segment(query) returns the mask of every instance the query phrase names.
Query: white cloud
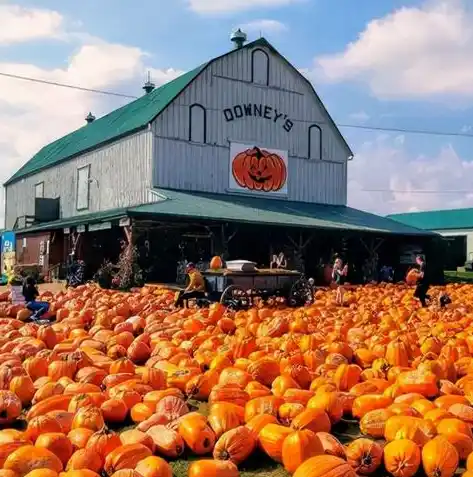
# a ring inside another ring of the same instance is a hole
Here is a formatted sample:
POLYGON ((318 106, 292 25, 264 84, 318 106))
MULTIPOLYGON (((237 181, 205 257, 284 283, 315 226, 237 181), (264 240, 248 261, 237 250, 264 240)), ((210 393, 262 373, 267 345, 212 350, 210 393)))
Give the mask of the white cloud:
POLYGON ((187 0, 187 4, 191 10, 199 14, 211 14, 234 13, 244 11, 259 9, 265 9, 285 6, 297 3, 304 0, 187 0))
POLYGON ((241 28, 244 32, 251 33, 260 33, 264 36, 265 34, 272 33, 281 33, 287 31, 288 27, 283 23, 276 20, 266 19, 261 19, 250 22, 241 26, 241 28))
POLYGON ((63 33, 64 19, 62 15, 55 11, 36 8, 27 8, 16 5, 0 4, 0 45, 6 45, 34 40, 50 38, 60 38, 63 33))
MULTIPOLYGON (((23 164, 44 145, 76 129, 84 124, 85 115, 90 111, 99 117, 131 100, 90 93, 73 89, 23 81, 0 76, 0 156, 2 160, 0 171, 0 183, 4 182, 23 164)), ((117 90, 142 94, 140 87, 146 79, 146 72, 150 71, 152 81, 158 86, 176 77, 183 72, 173 69, 161 69, 146 67, 147 54, 138 48, 94 40, 84 35, 85 43, 79 45, 64 67, 49 69, 30 64, 0 62, 0 72, 13 74, 100 90, 117 90)), ((3 221, 4 210, 3 203, 3 188, 1 188, 0 201, 0 228, 3 221)))
POLYGON ((467 8, 467 0, 432 0, 419 7, 403 7, 381 18, 370 21, 355 41, 347 45, 344 51, 336 54, 323 56, 316 59, 315 70, 316 75, 329 81, 360 81, 366 83, 375 96, 385 98, 415 98, 473 97, 473 65, 471 53, 473 49, 473 12, 467 8))
POLYGON ((350 206, 383 214, 412 211, 467 207, 473 207, 473 162, 460 158, 452 146, 446 145, 435 157, 413 156, 407 152, 399 136, 392 138, 386 135, 380 135, 375 141, 363 143, 353 161, 349 165, 348 197, 350 206), (433 191, 444 191, 444 193, 430 193, 433 191))
POLYGON ((358 122, 363 123, 369 120, 371 118, 370 117, 365 111, 361 110, 362 111, 355 112, 350 114, 349 117, 350 119, 358 122))

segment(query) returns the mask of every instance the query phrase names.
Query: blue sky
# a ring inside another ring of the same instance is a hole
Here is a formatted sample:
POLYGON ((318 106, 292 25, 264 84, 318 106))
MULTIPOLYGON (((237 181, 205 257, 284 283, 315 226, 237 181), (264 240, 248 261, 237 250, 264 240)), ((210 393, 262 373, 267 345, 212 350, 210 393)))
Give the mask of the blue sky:
MULTIPOLYGON (((154 81, 161 83, 231 48, 228 35, 233 28, 241 26, 252 40, 261 33, 287 58, 310 78, 336 123, 385 128, 418 129, 473 134, 473 14, 467 0, 356 0, 218 0, 140 0, 85 0, 78 2, 59 0, 25 1, 0 1, 0 71, 138 95, 146 71, 151 69, 154 81)), ((340 128, 355 152, 355 158, 349 169, 349 204, 381 213, 420 209, 473 206, 472 138, 425 135, 340 128), (426 190, 459 191, 455 193, 432 194, 426 190)), ((83 93, 0 78, 0 123, 0 151, 5 163, 0 179, 4 180, 41 145, 81 125, 89 107, 98 115, 122 104, 125 100, 83 93)))

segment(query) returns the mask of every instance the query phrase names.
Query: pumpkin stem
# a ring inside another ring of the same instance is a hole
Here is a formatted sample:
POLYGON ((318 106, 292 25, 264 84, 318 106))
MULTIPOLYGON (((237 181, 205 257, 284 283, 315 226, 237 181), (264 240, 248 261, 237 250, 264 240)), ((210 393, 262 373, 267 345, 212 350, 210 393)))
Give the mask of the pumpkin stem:
POLYGON ((203 441, 203 445, 205 449, 206 448, 210 447, 211 443, 210 439, 206 437, 203 441))

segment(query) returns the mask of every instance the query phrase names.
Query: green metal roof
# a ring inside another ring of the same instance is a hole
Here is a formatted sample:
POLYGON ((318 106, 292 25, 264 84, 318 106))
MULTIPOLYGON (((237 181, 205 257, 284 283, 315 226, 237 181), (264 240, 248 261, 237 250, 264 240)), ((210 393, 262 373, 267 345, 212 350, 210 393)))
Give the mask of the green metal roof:
POLYGON ((105 211, 79 215, 73 217, 60 219, 55 221, 45 222, 28 227, 24 229, 14 230, 15 233, 28 233, 46 230, 55 230, 87 224, 92 224, 116 220, 127 217, 127 210, 123 208, 124 209, 113 209, 105 211))
POLYGON ((29 161, 12 176, 4 185, 7 185, 24 177, 42 170, 70 158, 144 128, 170 104, 193 80, 207 66, 205 64, 182 75, 134 101, 92 122, 44 147, 29 161))
MULTIPOLYGON (((63 137, 44 147, 23 166, 4 184, 5 186, 20 179, 55 165, 63 161, 91 150, 144 128, 166 109, 177 96, 201 73, 210 65, 221 58, 231 54, 237 50, 232 50, 220 56, 214 58, 195 69, 186 73, 143 96, 63 137)), ((263 37, 247 44, 243 48, 262 46, 269 48, 299 74, 310 88, 337 134, 342 141, 349 155, 354 155, 348 144, 331 117, 308 79, 304 76, 263 37)))
POLYGON ((408 226, 389 219, 344 206, 334 206, 246 196, 188 192, 160 189, 153 189, 158 195, 158 202, 127 209, 130 215, 146 215, 169 216, 180 218, 192 218, 234 222, 312 228, 318 228, 405 235, 432 235, 429 232, 408 226))
POLYGON ((422 212, 417 212, 397 214, 393 214, 387 217, 404 224, 426 230, 439 230, 473 229, 473 208, 466 208, 464 209, 460 209, 442 210, 422 212))

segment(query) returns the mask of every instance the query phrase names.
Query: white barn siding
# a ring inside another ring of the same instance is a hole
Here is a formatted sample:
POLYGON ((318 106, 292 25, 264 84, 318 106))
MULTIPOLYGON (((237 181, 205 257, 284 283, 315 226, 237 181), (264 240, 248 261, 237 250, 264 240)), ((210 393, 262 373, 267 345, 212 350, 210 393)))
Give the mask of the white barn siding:
POLYGON ((126 137, 113 143, 60 164, 6 186, 6 228, 12 228, 17 218, 27 215, 34 215, 35 185, 44 181, 44 198, 55 198, 60 197, 61 217, 64 218, 106 210, 136 205, 148 202, 148 193, 151 181, 152 132, 148 130, 126 137), (90 163, 90 173, 89 206, 88 210, 76 211, 77 172, 78 168, 88 165, 90 163))
POLYGON ((153 186, 221 193, 228 192, 229 164, 229 147, 231 141, 289 151, 288 190, 288 200, 346 205, 347 196, 347 161, 349 153, 333 125, 329 123, 320 104, 305 81, 286 63, 268 49, 257 47, 254 51, 246 48, 217 60, 194 81, 154 123, 152 128, 155 136, 153 160, 153 186), (229 122, 225 121, 223 110, 242 103, 266 104, 286 115, 295 123, 290 132, 284 130, 281 122, 276 123, 260 117, 246 117, 229 122), (188 143, 189 138, 203 137, 201 108, 191 107, 197 104, 205 107, 206 145, 199 142, 188 143))

